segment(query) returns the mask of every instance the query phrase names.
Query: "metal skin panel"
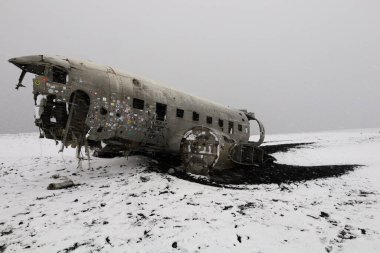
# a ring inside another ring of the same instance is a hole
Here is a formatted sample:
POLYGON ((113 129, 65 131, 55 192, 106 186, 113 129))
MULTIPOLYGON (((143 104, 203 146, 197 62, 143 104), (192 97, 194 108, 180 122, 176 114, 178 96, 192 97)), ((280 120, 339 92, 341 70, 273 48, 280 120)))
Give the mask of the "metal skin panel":
MULTIPOLYGON (((89 103, 87 116, 84 120, 89 129, 86 135, 86 139, 94 141, 102 141, 106 143, 115 143, 126 149, 143 150, 163 152, 179 153, 181 141, 185 133, 195 127, 204 127, 226 136, 236 144, 243 143, 248 143, 249 135, 249 120, 255 118, 253 114, 230 108, 160 85, 150 80, 121 72, 108 67, 85 61, 56 56, 44 56, 38 55, 10 59, 9 61, 25 71, 39 73, 33 81, 33 92, 37 95, 54 96, 54 101, 71 104, 74 94, 80 94, 84 97, 88 96, 89 103), (67 83, 52 82, 52 74, 54 66, 67 72, 67 83), (162 108, 166 108, 166 113, 157 118, 156 109, 156 103, 164 104, 162 108), (133 108, 133 98, 144 100, 144 109, 133 108), (176 116, 177 107, 185 112, 182 118, 176 116), (229 122, 233 122, 234 132, 228 133, 229 122), (193 121, 193 112, 199 113, 199 121, 193 121), (224 120, 223 128, 218 125, 218 119, 224 120), (207 116, 212 117, 212 124, 206 122, 207 116), (41 64, 45 65, 45 71, 41 71, 41 64), (242 131, 238 131, 238 124, 242 125, 242 131)), ((72 140, 71 146, 82 145, 72 140)), ((68 127, 61 125, 59 132, 68 127)))

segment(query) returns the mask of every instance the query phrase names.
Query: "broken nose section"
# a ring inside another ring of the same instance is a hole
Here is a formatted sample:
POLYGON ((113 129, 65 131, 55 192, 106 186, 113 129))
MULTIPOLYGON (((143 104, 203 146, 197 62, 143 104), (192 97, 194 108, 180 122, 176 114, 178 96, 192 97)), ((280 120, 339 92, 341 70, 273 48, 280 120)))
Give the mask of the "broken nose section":
POLYGON ((34 74, 41 75, 44 73, 46 63, 44 63, 42 55, 36 55, 32 56, 26 56, 14 58, 9 59, 8 61, 23 70, 34 74))
POLYGON ((16 65, 16 67, 19 61, 18 58, 12 58, 8 60, 9 62, 16 65))
POLYGON ((8 60, 8 61, 21 69, 34 74, 41 75, 44 73, 46 63, 42 61, 42 56, 27 56, 25 57, 12 58, 8 60))
POLYGON ((9 59, 9 63, 10 62, 14 64, 23 64, 33 62, 42 61, 42 55, 33 55, 29 56, 22 56, 9 59))
POLYGON ((27 71, 28 72, 38 75, 43 75, 45 70, 45 65, 43 62, 43 56, 41 55, 36 55, 32 56, 28 56, 13 58, 9 59, 8 61, 18 67, 23 71, 20 75, 18 83, 15 88, 18 90, 21 87, 25 87, 22 83, 23 80, 27 71))

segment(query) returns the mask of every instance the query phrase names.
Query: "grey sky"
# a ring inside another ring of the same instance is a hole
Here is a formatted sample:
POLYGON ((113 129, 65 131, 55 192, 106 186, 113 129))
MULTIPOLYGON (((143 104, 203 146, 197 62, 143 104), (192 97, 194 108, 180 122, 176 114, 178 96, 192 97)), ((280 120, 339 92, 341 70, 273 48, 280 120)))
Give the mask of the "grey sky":
POLYGON ((36 54, 57 54, 90 60, 149 78, 168 86, 230 106, 254 111, 263 122, 269 133, 277 133, 372 127, 380 127, 380 0, 298 0, 263 0, 233 1, 211 0, 93 1, 66 0, 62 1, 44 1, 0 0, 0 63, 1 79, 0 108, 0 133, 28 132, 37 130, 33 123, 33 101, 31 93, 31 74, 23 81, 28 87, 17 92, 14 87, 21 72, 6 61, 12 57, 36 54))

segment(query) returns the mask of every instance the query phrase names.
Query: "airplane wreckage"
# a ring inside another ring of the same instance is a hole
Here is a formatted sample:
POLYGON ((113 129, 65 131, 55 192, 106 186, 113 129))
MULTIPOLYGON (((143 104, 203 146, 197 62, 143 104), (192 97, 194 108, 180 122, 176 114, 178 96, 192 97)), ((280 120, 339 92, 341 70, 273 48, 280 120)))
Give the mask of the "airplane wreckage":
POLYGON ((149 154, 167 154, 180 156, 186 171, 196 174, 207 175, 211 171, 228 169, 235 165, 242 166, 257 166, 264 162, 266 155, 262 149, 258 147, 263 142, 265 133, 264 127, 254 114, 245 110, 233 109, 159 85, 152 81, 117 71, 110 67, 84 61, 57 56, 33 55, 8 60, 22 70, 16 89, 25 86, 21 83, 27 72, 37 75, 33 80, 33 91, 36 108, 35 123, 39 128, 42 137, 62 142, 62 148, 70 146, 77 149, 79 159, 82 146, 85 147, 88 155, 88 149, 94 150, 94 156, 103 157, 123 156, 131 152, 139 152, 149 154), (250 121, 257 121, 261 136, 257 142, 250 142, 250 121))

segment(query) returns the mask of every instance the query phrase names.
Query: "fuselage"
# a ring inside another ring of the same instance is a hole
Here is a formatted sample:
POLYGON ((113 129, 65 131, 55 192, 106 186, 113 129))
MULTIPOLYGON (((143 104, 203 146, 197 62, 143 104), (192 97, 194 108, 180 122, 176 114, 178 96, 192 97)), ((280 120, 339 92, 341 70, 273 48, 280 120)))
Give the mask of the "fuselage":
POLYGON ((197 126, 203 126, 219 132, 231 139, 237 144, 248 142, 250 134, 249 125, 249 119, 245 112, 220 105, 158 84, 152 81, 133 75, 124 73, 107 66, 100 65, 90 62, 56 56, 37 55, 10 59, 10 61, 25 71, 37 74, 33 81, 33 94, 51 97, 51 102, 61 106, 55 106, 51 108, 59 108, 67 113, 63 120, 54 119, 53 125, 60 122, 62 129, 53 134, 54 138, 62 139, 64 135, 59 131, 64 131, 69 117, 69 108, 63 109, 62 104, 70 104, 76 94, 87 96, 89 103, 87 115, 84 122, 88 127, 87 138, 94 141, 112 142, 130 146, 135 149, 145 149, 169 152, 179 152, 181 139, 188 130, 197 126))

